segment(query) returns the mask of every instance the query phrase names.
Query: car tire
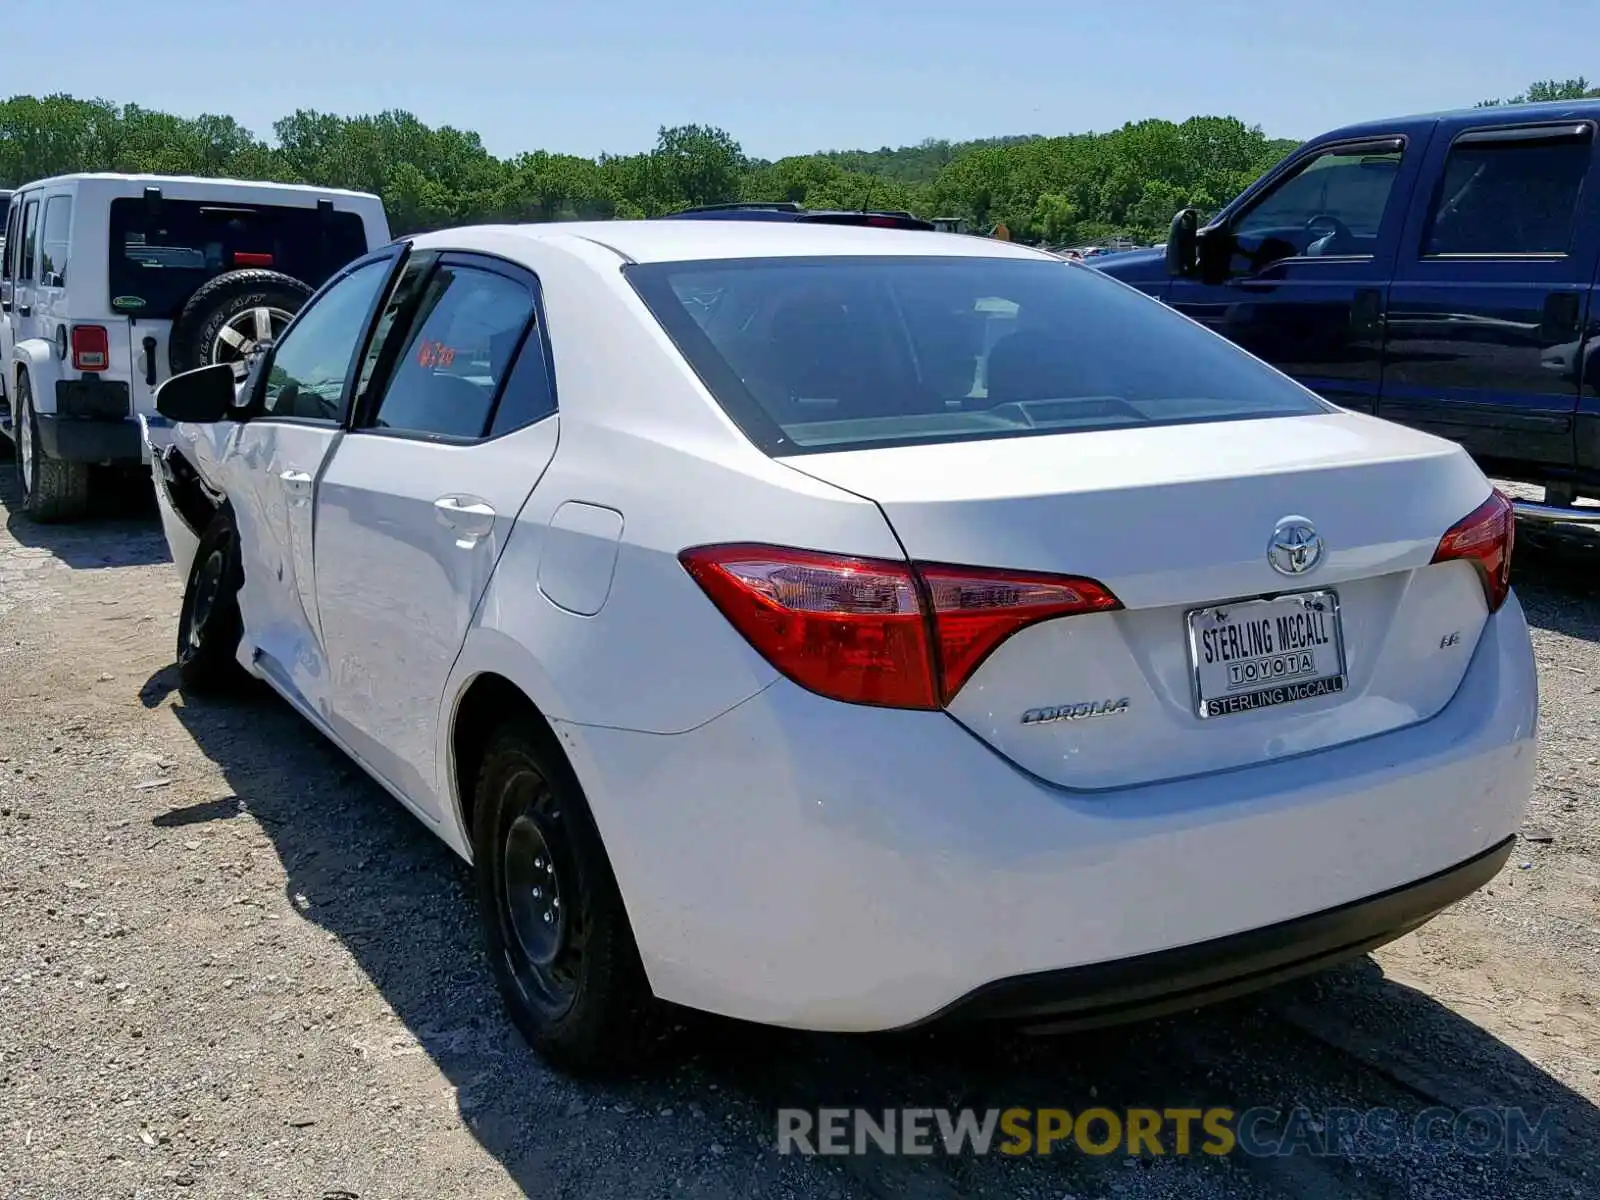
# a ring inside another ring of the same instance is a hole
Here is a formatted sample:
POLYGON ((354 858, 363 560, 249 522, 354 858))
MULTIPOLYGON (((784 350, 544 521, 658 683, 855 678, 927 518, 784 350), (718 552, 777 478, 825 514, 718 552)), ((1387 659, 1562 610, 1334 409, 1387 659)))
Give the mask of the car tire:
POLYGON ((173 325, 169 343, 169 367, 174 374, 224 361, 238 364, 235 371, 241 379, 252 354, 280 335, 282 328, 312 294, 312 288, 291 276, 270 270, 252 269, 229 272, 207 282, 189 298, 173 325), (256 316, 265 312, 268 334, 262 338, 256 316))
POLYGON ((238 605, 238 592, 243 580, 236 527, 232 515, 226 508, 216 515, 200 539, 187 580, 178 627, 176 661, 182 690, 196 694, 220 694, 234 689, 243 681, 244 674, 235 657, 244 626, 238 605))
POLYGON ((40 444, 37 419, 33 409, 30 378, 25 372, 18 377, 14 423, 13 427, 17 438, 16 450, 17 472, 22 495, 22 511, 30 518, 41 523, 61 522, 79 518, 88 511, 90 498, 90 464, 64 461, 49 456, 40 444))
POLYGON ((512 1020, 535 1051, 551 1065, 575 1075, 605 1074, 640 1062, 658 1028, 659 1005, 650 992, 617 883, 580 785, 548 731, 527 720, 512 720, 493 732, 476 778, 473 838, 484 936, 498 984, 512 1020))

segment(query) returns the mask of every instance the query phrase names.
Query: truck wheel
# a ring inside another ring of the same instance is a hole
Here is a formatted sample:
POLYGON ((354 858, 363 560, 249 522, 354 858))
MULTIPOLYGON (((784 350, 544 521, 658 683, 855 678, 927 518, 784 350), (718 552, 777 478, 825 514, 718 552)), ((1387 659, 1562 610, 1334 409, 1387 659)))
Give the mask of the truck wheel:
POLYGON ((18 473, 23 499, 23 511, 33 520, 43 523, 73 520, 85 514, 89 506, 89 464, 63 461, 50 457, 39 443, 37 421, 33 411, 30 379, 25 373, 18 377, 14 424, 18 473))
POLYGON ((578 782, 548 737, 527 720, 510 720, 493 733, 476 779, 473 835, 483 929, 494 972, 512 1020, 536 1052, 553 1065, 576 1074, 592 1074, 625 1067, 642 1056, 659 1007, 650 992, 615 878, 578 782))
POLYGON ((243 681, 244 673, 235 656, 244 627, 238 604, 238 592, 243 580, 237 530, 231 513, 225 508, 214 517, 201 538, 192 563, 182 605, 177 636, 176 661, 183 690, 199 695, 224 693, 243 681))
POLYGON ((252 269, 229 272, 207 282, 191 296, 172 327, 169 346, 169 364, 173 374, 224 361, 234 366, 236 377, 243 379, 252 355, 274 341, 313 291, 306 284, 286 274, 267 270, 252 269))

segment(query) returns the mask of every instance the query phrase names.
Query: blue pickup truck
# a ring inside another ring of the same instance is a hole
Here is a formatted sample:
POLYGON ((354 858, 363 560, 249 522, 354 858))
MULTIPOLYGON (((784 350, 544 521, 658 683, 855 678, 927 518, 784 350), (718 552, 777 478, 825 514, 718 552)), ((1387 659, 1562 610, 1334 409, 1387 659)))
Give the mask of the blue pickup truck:
POLYGON ((1544 487, 1545 503, 1518 503, 1522 516, 1539 521, 1596 523, 1600 509, 1574 506, 1579 497, 1600 498, 1600 161, 1595 152, 1600 100, 1492 107, 1371 122, 1336 130, 1302 145, 1202 227, 1194 209, 1175 216, 1166 248, 1098 258, 1095 267, 1161 299, 1292 375, 1336 404, 1441 434, 1459 442, 1495 477, 1544 487))

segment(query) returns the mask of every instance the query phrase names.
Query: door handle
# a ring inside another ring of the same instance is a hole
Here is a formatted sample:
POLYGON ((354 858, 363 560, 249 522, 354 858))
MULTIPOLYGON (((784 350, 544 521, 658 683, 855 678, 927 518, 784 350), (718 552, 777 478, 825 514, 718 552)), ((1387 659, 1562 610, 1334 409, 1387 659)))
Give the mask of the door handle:
POLYGON ((17 305, 16 310, 17 314, 22 317, 29 317, 33 314, 31 305, 17 305))
POLYGON ((1576 292, 1553 292, 1547 296, 1543 310, 1540 332, 1541 338, 1547 343, 1557 343, 1571 337, 1578 337, 1581 312, 1581 296, 1576 292))
POLYGON ((480 538, 492 530, 496 516, 494 508, 479 497, 452 494, 439 497, 434 502, 435 511, 441 523, 463 535, 459 544, 468 549, 480 538))

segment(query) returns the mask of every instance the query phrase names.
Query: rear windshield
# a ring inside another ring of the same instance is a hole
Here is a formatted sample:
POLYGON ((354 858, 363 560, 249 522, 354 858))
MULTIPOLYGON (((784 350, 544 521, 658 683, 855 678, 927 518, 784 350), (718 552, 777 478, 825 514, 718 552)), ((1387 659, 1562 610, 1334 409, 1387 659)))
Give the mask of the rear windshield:
POLYGON ((835 257, 709 261, 630 265, 627 276, 699 376, 748 437, 773 454, 1318 413, 1332 409, 1220 337, 1095 271, 1058 261, 943 257, 835 257))
POLYGON ((113 199, 110 212, 110 296, 113 308, 136 315, 173 319, 192 294, 211 277, 236 269, 266 268, 287 274, 316 289, 343 265, 367 252, 364 226, 358 214, 334 211, 322 216, 314 209, 269 205, 243 205, 163 199, 157 204, 140 198, 113 199))

